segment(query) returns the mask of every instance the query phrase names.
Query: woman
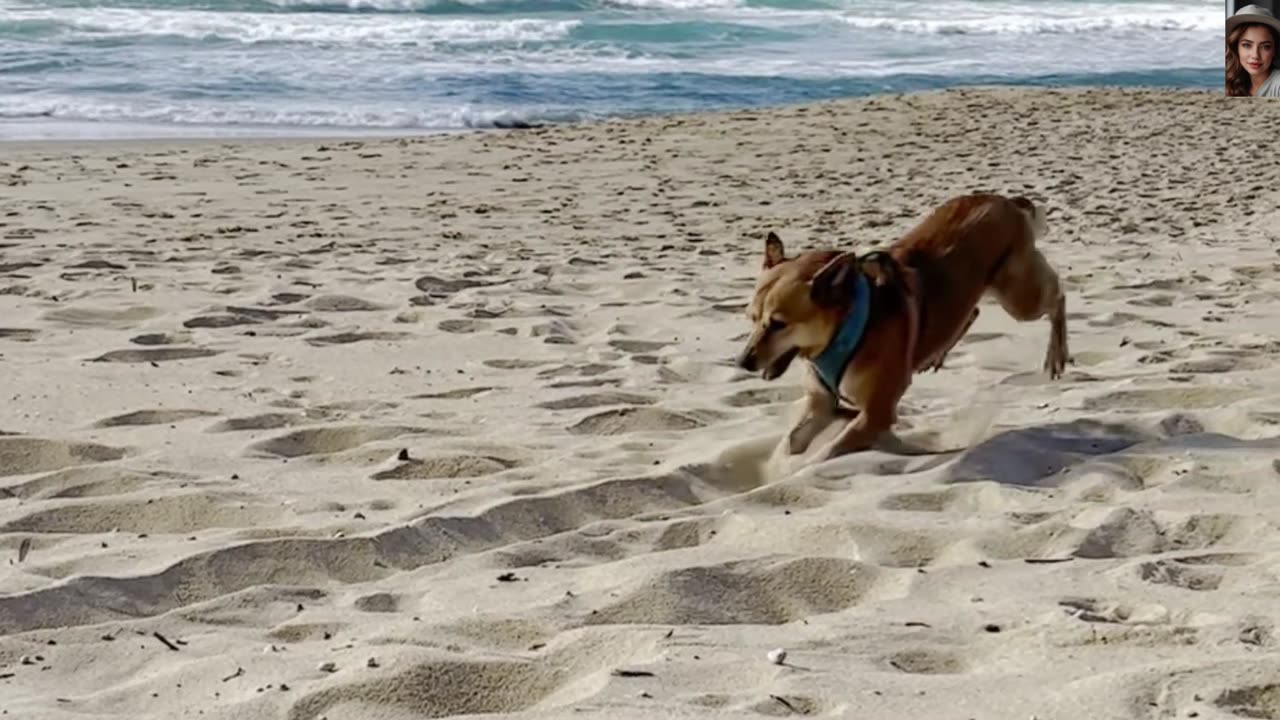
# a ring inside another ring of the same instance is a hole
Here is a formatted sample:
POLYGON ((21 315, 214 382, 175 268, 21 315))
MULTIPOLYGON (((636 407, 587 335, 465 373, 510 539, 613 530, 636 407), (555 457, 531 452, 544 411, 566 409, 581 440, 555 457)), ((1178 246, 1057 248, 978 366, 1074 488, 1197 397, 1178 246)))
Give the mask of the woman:
POLYGON ((1276 67, 1277 49, 1280 44, 1280 21, 1267 9, 1254 5, 1248 5, 1238 11, 1227 20, 1226 61, 1226 95, 1234 96, 1280 97, 1280 68, 1276 67))

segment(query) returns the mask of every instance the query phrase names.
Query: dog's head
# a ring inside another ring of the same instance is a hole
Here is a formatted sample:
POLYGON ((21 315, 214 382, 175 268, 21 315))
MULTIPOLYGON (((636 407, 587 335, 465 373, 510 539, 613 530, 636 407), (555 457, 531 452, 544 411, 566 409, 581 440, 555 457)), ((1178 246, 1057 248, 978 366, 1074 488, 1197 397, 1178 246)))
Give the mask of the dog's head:
POLYGON ((791 258, 786 257, 782 240, 771 231, 766 240, 761 272, 748 309, 753 329, 746 345, 737 358, 738 366, 750 372, 760 371, 767 381, 782 376, 797 356, 808 358, 816 357, 829 343, 852 296, 855 280, 862 270, 856 255, 830 250, 809 251, 791 258))

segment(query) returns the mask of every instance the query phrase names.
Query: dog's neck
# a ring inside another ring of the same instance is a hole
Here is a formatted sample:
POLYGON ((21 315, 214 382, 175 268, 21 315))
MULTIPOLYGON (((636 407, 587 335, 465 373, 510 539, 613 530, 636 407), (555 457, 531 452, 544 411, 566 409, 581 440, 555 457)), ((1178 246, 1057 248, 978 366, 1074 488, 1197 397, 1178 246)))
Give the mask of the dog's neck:
POLYGON ((831 394, 836 397, 840 397, 839 388, 841 377, 860 347, 869 320, 871 295, 869 281, 865 274, 859 272, 856 279, 851 306, 840 322, 832 338, 821 352, 809 360, 815 372, 831 394))

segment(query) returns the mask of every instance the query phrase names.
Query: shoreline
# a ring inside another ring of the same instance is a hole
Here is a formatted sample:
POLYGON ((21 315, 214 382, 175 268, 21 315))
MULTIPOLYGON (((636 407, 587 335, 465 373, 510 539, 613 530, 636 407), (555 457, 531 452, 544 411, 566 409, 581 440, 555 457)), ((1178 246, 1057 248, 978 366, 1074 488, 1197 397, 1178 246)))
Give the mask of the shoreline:
MULTIPOLYGON (((1207 98, 1222 97, 1215 90, 1197 87, 1146 85, 1062 85, 976 84, 896 92, 885 92, 798 102, 635 114, 619 114, 584 120, 550 122, 523 127, 479 127, 438 129, 293 126, 219 126, 197 125, 186 127, 163 124, 125 123, 125 127, 152 128, 156 135, 125 135, 90 137, 19 138, 0 135, 0 147, 55 145, 59 146, 144 145, 171 144, 186 145, 239 143, 262 144, 314 141, 318 142, 424 140, 439 138, 509 132, 515 133, 554 130, 569 130, 599 125, 653 121, 676 121, 699 117, 731 117, 735 114, 786 111, 798 108, 860 103, 882 99, 897 99, 969 92, 1010 93, 1078 93, 1083 92, 1156 93, 1203 96, 1207 98), (186 130, 197 132, 205 129, 209 134, 188 134, 186 130)), ((61 121, 72 127, 94 125, 95 121, 61 121)), ((0 132, 5 123, 22 124, 29 121, 0 121, 0 132)))

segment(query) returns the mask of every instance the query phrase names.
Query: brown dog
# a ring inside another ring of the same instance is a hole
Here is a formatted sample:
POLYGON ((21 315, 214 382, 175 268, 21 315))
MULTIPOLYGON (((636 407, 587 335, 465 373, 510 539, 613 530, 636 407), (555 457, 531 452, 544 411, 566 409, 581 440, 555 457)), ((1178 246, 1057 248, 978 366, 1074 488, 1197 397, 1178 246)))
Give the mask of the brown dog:
POLYGON ((888 249, 863 256, 831 250, 813 250, 788 259, 782 241, 772 231, 766 240, 763 266, 749 310, 754 330, 736 362, 770 381, 782 375, 797 356, 807 360, 807 410, 787 435, 791 454, 803 454, 818 435, 839 417, 848 420, 842 432, 812 458, 816 462, 871 447, 895 423, 898 404, 918 370, 936 369, 978 316, 978 303, 986 293, 995 297, 1008 314, 1020 322, 1049 317, 1050 335, 1043 367, 1053 379, 1060 377, 1068 360, 1065 299, 1057 274, 1037 248, 1034 241, 1047 231, 1043 210, 1026 198, 984 194, 955 197, 938 207, 888 249))

